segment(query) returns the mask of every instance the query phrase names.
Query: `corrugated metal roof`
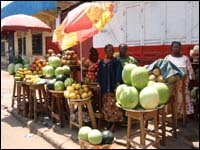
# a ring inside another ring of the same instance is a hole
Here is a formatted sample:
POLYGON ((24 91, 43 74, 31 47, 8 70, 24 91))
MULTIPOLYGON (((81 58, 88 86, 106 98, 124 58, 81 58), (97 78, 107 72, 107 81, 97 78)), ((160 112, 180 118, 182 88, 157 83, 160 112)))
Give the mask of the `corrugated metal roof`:
POLYGON ((57 10, 57 1, 15 1, 2 8, 1 11, 1 19, 8 16, 16 14, 24 14, 31 15, 37 13, 41 11, 50 10, 57 10))

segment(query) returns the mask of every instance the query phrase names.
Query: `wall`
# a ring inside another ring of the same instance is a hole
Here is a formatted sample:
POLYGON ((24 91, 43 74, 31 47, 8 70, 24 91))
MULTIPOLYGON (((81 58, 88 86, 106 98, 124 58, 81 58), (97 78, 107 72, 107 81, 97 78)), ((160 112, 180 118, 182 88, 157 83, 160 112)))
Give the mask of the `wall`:
MULTIPOLYGON (((140 59, 145 59, 143 54, 147 53, 150 55, 154 54, 154 55, 158 56, 157 51, 162 51, 161 47, 168 51, 168 47, 173 40, 177 40, 179 41, 188 48, 194 45, 199 43, 199 1, 133 1, 135 2, 127 1, 115 1, 114 4, 115 8, 114 9, 113 17, 110 21, 104 28, 102 31, 93 37, 93 41, 94 47, 99 49, 100 55, 103 58, 103 53, 102 49, 107 43, 113 44, 116 50, 120 43, 124 43, 128 44, 129 48, 130 54, 135 54, 140 59), (137 52, 132 52, 139 48, 145 50, 141 53, 137 52), (154 46, 154 52, 148 51, 148 49, 152 49, 152 46, 154 46)), ((189 49, 185 49, 184 53, 188 54, 189 49)))

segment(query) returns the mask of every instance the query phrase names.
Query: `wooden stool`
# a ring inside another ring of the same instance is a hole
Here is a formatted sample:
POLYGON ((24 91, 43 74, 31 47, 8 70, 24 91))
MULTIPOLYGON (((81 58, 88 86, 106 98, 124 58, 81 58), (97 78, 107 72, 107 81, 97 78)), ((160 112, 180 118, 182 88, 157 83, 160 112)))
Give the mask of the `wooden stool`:
POLYGON ((92 104, 94 111, 95 117, 97 120, 97 128, 100 129, 102 128, 102 118, 103 120, 102 106, 101 91, 101 87, 99 85, 95 84, 88 84, 90 87, 92 91, 92 93, 95 95, 91 98, 92 100, 92 104))
POLYGON ((27 88, 23 83, 22 81, 15 81, 15 84, 17 85, 15 85, 17 89, 17 109, 18 113, 22 112, 24 117, 25 115, 26 117, 26 115, 28 111, 27 107, 25 106, 27 106, 26 97, 28 100, 28 93, 27 88))
POLYGON ((42 84, 29 85, 29 117, 31 118, 34 112, 34 121, 38 120, 37 119, 37 113, 40 112, 44 112, 44 108, 43 105, 45 102, 45 106, 46 114, 49 115, 48 104, 48 102, 46 94, 44 85, 46 84, 42 83, 42 84), (38 99, 36 94, 38 90, 39 97, 38 99), (39 109, 38 105, 42 106, 39 109), (32 109, 33 107, 33 111, 32 109))
POLYGON ((64 91, 57 91, 49 90, 49 93, 50 91, 52 97, 51 98, 51 112, 52 122, 53 120, 54 124, 57 119, 60 123, 61 129, 63 126, 65 118, 64 120, 64 114, 67 114, 67 112, 64 112, 64 110, 65 106, 63 102, 64 98, 64 91), (56 114, 56 109, 59 112, 57 113, 56 114))
POLYGON ((80 128, 81 128, 83 124, 82 123, 82 106, 86 105, 88 109, 89 115, 92 123, 92 127, 95 128, 96 128, 96 122, 92 106, 91 101, 91 99, 83 99, 85 100, 81 99, 83 100, 79 99, 81 100, 69 100, 70 108, 70 115, 74 113, 74 108, 76 104, 78 107, 78 124, 72 121, 70 116, 70 129, 72 129, 72 125, 74 125, 80 128))
POLYGON ((156 144, 157 148, 159 148, 160 144, 160 139, 158 133, 158 122, 157 117, 158 113, 158 109, 153 109, 155 110, 142 110, 138 111, 134 110, 126 110, 126 116, 128 117, 127 132, 127 149, 130 149, 131 143, 138 145, 142 148, 146 148, 151 145, 156 144), (132 119, 135 119, 139 121, 140 125, 140 131, 138 132, 136 132, 136 134, 140 133, 140 144, 132 140, 131 139, 131 135, 132 119), (153 134, 146 129, 145 126, 145 122, 152 119, 154 120, 154 130, 155 134, 153 134), (146 134, 148 134, 154 137, 155 137, 155 141, 149 140, 152 142, 146 145, 145 142, 146 138, 146 134))
MULTIPOLYGON (((17 100, 17 95, 15 95, 17 91, 16 92, 17 87, 15 79, 14 81, 13 90, 12 97, 12 101, 11 106, 13 109, 14 105, 14 101, 17 100)), ((21 93, 20 92, 20 94, 21 94, 21 93)))

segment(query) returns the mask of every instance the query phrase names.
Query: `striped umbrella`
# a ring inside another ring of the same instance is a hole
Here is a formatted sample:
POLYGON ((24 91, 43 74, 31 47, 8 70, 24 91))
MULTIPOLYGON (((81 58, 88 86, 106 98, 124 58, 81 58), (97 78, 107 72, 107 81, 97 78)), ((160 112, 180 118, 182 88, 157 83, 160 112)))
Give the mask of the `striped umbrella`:
POLYGON ((99 32, 106 24, 112 17, 113 4, 111 3, 85 3, 81 5, 70 11, 59 27, 55 29, 53 36, 53 40, 52 41, 58 44, 61 50, 64 50, 74 46, 86 40, 99 32))
MULTIPOLYGON (((112 17, 113 4, 111 3, 85 3, 81 5, 70 11, 59 27, 55 29, 52 41, 55 43, 57 43, 61 50, 65 50, 76 45, 80 42, 80 58, 82 58, 82 45, 81 43, 99 32, 106 24, 112 17)), ((82 59, 81 60, 81 82, 82 80, 82 59)))

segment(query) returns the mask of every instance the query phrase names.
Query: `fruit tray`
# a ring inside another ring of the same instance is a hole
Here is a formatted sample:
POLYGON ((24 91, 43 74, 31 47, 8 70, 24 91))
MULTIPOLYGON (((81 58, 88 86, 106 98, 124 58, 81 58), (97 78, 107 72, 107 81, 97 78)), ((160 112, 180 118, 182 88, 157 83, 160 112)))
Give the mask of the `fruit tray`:
POLYGON ((159 106, 154 109, 152 109, 146 110, 140 107, 136 107, 135 109, 129 109, 123 108, 120 104, 116 102, 116 106, 122 109, 127 111, 138 112, 148 112, 160 109, 164 107, 166 105, 163 105, 159 106))
POLYGON ((54 93, 64 93, 64 91, 58 91, 52 90, 48 90, 49 92, 54 93))
POLYGON ((98 85, 98 83, 96 82, 84 82, 85 84, 92 85, 98 85))
POLYGON ((83 101, 88 100, 92 97, 87 97, 89 98, 81 99, 69 99, 69 101, 83 101))
POLYGON ((112 144, 108 144, 98 145, 94 145, 87 142, 79 139, 79 144, 81 149, 111 149, 112 144))
POLYGON ((34 84, 26 83, 28 82, 23 82, 23 84, 30 85, 37 85, 46 84, 46 81, 48 80, 44 79, 40 79, 40 81, 34 84))

